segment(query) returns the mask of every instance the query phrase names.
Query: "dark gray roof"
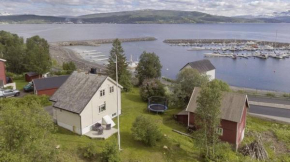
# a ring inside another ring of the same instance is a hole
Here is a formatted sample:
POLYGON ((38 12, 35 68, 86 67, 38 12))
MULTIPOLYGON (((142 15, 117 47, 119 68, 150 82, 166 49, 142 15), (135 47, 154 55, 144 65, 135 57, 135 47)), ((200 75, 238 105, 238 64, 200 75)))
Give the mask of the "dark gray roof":
POLYGON ((69 76, 68 75, 66 76, 62 76, 46 78, 36 79, 33 80, 34 86, 34 87, 36 90, 40 90, 53 89, 58 88, 67 80, 69 76))
MULTIPOLYGON (((241 120, 245 105, 246 103, 249 108, 248 102, 247 95, 235 93, 228 92, 224 92, 223 95, 221 103, 221 119, 222 119, 239 123, 241 120)), ((188 105, 186 111, 193 112, 197 109, 197 104, 196 102, 198 97, 201 90, 201 88, 195 88, 192 95, 188 105)))
POLYGON ((203 60, 196 61, 194 62, 190 62, 185 65, 181 70, 188 65, 189 65, 194 69, 195 69, 201 73, 203 73, 209 71, 216 69, 215 68, 211 62, 207 59, 203 59, 203 60))
POLYGON ((25 74, 29 76, 31 77, 32 76, 38 76, 39 74, 35 72, 29 72, 25 74))
POLYGON ((107 76, 103 76, 92 74, 88 74, 81 72, 73 72, 72 74, 67 80, 54 94, 50 99, 51 101, 55 102, 53 106, 57 108, 69 111, 75 113, 80 114, 95 94, 99 88, 103 83, 106 80, 107 76))

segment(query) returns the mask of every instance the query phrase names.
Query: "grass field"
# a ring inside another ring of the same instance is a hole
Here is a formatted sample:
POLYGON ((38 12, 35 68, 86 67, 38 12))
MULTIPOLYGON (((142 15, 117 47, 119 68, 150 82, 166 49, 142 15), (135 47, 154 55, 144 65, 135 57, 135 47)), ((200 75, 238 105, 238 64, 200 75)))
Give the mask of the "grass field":
POLYGON ((14 80, 14 81, 16 84, 16 86, 18 90, 22 90, 24 86, 28 84, 29 83, 24 80, 14 80))
MULTIPOLYGON (((151 113, 147 112, 146 108, 147 104, 141 100, 138 89, 134 88, 132 92, 122 94, 122 115, 120 116, 121 140, 121 144, 122 150, 120 155, 123 162, 169 162, 173 161, 184 162, 191 161, 189 162, 199 161, 199 148, 194 144, 193 139, 183 136, 173 132, 172 129, 176 129, 185 132, 186 128, 175 122, 172 116, 181 110, 179 109, 170 109, 163 115, 151 113), (164 138, 153 148, 145 146, 140 142, 134 141, 131 131, 131 126, 135 119, 139 115, 151 116, 159 126, 164 136, 164 138), (164 145, 168 147, 168 149, 163 149, 164 145)), ((262 137, 271 139, 265 142, 266 147, 269 152, 270 157, 272 161, 290 160, 286 154, 287 150, 287 145, 290 146, 289 127, 284 125, 253 118, 248 116, 246 135, 243 144, 245 144, 253 141, 255 137, 250 133, 254 131, 268 136, 262 137), (273 145, 277 147, 275 153, 273 150, 273 145)), ((89 139, 88 137, 76 135, 64 129, 59 128, 56 134, 57 143, 61 146, 60 152, 63 156, 63 161, 87 161, 82 158, 80 148, 92 142, 97 143, 100 153, 106 141, 102 140, 89 139)), ((237 154, 232 150, 229 149, 225 150, 221 150, 228 161, 245 161, 245 158, 241 154, 237 154)), ((106 140, 108 141, 116 140, 116 135, 115 135, 106 140)), ((95 161, 100 161, 100 159, 96 159, 95 161)))

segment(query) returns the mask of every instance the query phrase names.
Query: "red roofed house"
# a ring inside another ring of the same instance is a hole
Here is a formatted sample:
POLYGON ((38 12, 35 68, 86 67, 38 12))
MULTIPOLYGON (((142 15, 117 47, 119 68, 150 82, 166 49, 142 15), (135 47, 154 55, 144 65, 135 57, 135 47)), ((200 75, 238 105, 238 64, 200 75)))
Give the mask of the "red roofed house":
MULTIPOLYGON (((218 127, 218 132, 221 134, 220 139, 229 143, 234 144, 238 149, 239 144, 243 141, 246 125, 246 118, 247 110, 249 107, 247 95, 228 92, 224 92, 223 95, 221 102, 221 125, 219 129, 218 127)), ((184 114, 184 112, 179 114, 181 115, 179 120, 180 122, 184 121, 184 118, 187 118, 187 126, 190 127, 194 126, 194 122, 195 112, 197 108, 197 99, 201 90, 201 88, 195 88, 193 91, 191 98, 188 105, 186 109, 187 115, 184 114)))

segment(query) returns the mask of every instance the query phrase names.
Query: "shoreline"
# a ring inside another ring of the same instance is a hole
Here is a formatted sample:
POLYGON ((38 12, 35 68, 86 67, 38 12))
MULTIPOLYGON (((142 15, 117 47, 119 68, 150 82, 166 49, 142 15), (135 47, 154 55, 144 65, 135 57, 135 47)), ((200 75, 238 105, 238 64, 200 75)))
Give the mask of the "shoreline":
POLYGON ((102 44, 112 44, 115 39, 119 39, 122 42, 136 42, 149 41, 153 41, 158 40, 154 37, 142 37, 138 38, 120 38, 104 39, 88 40, 70 41, 63 41, 50 43, 52 44, 62 46, 100 46, 102 44))
POLYGON ((51 58, 56 61, 58 65, 62 65, 65 62, 70 62, 70 61, 74 62, 77 68, 78 69, 86 71, 88 71, 92 68, 97 68, 99 73, 104 73, 106 69, 106 67, 102 65, 88 61, 84 59, 76 52, 70 49, 68 49, 64 47, 54 43, 49 43, 50 47, 49 46, 50 54, 51 58))
POLYGON ((230 85, 230 89, 235 92, 240 93, 245 93, 249 95, 257 96, 261 95, 259 96, 275 97, 282 98, 280 97, 290 99, 290 93, 290 92, 283 92, 270 90, 256 89, 243 87, 231 86, 230 85), (286 94, 289 95, 289 97, 285 97, 284 95, 286 94))

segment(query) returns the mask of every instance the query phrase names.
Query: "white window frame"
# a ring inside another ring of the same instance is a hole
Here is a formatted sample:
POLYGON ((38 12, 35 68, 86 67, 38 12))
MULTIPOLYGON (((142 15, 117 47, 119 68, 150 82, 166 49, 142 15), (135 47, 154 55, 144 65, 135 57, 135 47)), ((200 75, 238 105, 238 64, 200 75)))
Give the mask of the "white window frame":
POLYGON ((223 136, 223 128, 218 127, 216 130, 216 132, 218 135, 223 136))
POLYGON ((114 86, 111 86, 110 89, 110 93, 113 93, 114 91, 114 86))
POLYGON ((106 96, 105 95, 105 89, 101 90, 100 91, 100 97, 106 96))
POLYGON ((106 103, 103 104, 99 106, 99 114, 105 112, 106 110, 106 103), (102 111, 101 109, 104 105, 104 109, 102 111))

